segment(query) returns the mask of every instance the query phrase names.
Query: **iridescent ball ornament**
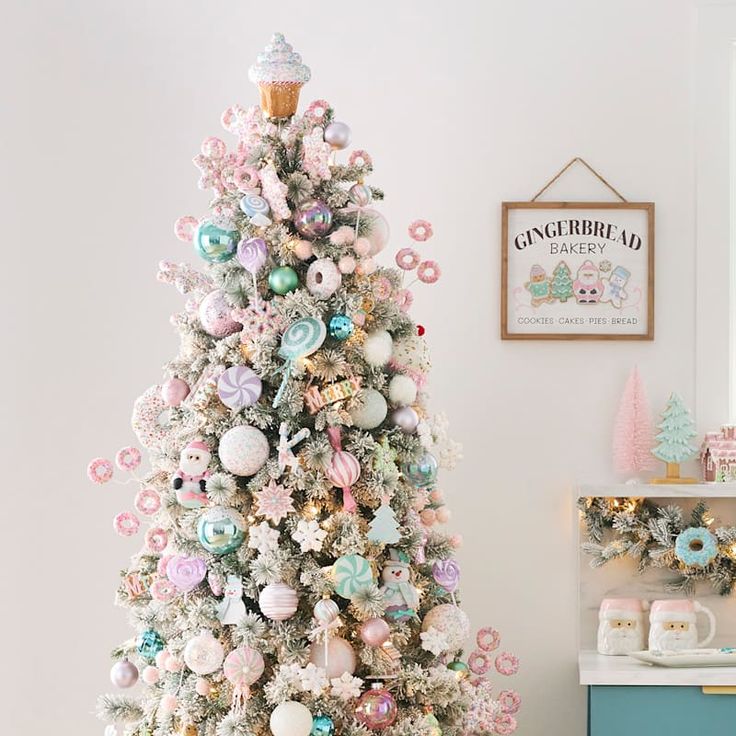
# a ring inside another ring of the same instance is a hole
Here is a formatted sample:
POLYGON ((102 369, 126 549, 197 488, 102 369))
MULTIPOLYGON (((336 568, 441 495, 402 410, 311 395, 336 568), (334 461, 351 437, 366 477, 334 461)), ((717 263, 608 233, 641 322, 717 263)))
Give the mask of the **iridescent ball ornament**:
POLYGON ((350 187, 348 192, 348 196, 351 202, 359 207, 364 207, 371 203, 373 196, 370 187, 360 183, 357 183, 350 187))
POLYGON ((348 316, 344 314, 336 314, 331 317, 328 326, 328 332, 331 338, 340 341, 345 341, 353 334, 354 326, 352 319, 348 316))
POLYGON ((310 200, 300 205, 294 217, 294 225, 297 231, 304 237, 310 239, 318 238, 328 233, 331 227, 333 218, 332 212, 324 202, 317 200, 310 200))
POLYGON ((370 690, 366 691, 358 700, 355 710, 355 717, 365 726, 373 730, 381 730, 390 726, 395 722, 398 711, 396 701, 390 692, 384 688, 383 684, 379 682, 374 682, 370 690))
POLYGON ((284 295, 295 290, 298 286, 298 276, 295 270, 288 266, 283 266, 272 269, 269 274, 268 281, 270 289, 275 293, 279 295, 284 295))
POLYGON ((208 509, 200 518, 197 529, 198 538, 203 547, 212 554, 220 556, 234 551, 240 547, 244 540, 245 521, 237 511, 220 506, 216 506, 208 509))
POLYGON ((155 660, 157 654, 163 650, 165 645, 164 641, 158 632, 152 629, 144 630, 138 637, 136 644, 138 654, 145 659, 151 661, 155 660))
POLYGON ((198 227, 194 236, 194 243, 197 254, 206 261, 212 263, 220 263, 228 261, 235 255, 240 237, 240 233, 236 230, 228 230, 218 227, 210 222, 203 222, 198 227))
POLYGON ((139 675, 138 668, 126 658, 115 663, 111 669, 110 674, 111 683, 115 686, 124 689, 132 687, 136 684, 139 675))
POLYGON ((402 471, 407 480, 416 488, 426 488, 432 486, 436 481, 438 469, 438 464, 436 459, 430 452, 426 452, 415 461, 404 463, 402 466, 402 471))
POLYGON ((311 732, 311 736, 334 736, 335 732, 335 726, 333 721, 328 715, 318 715, 313 718, 313 722, 311 732))
POLYGON ((333 149, 341 150, 345 148, 350 144, 351 136, 351 131, 349 126, 342 122, 336 121, 331 123, 325 128, 324 135, 324 139, 333 149))

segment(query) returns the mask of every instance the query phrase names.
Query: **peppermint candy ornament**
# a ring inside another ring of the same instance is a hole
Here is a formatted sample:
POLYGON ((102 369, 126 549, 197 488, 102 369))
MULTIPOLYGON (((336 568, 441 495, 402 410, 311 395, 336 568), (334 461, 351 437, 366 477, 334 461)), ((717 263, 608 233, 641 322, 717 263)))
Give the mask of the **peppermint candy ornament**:
POLYGON ((280 403, 290 375, 297 360, 311 355, 321 347, 327 335, 327 328, 321 320, 311 317, 305 317, 292 323, 283 334, 279 354, 286 362, 283 368, 284 377, 273 402, 273 408, 277 408, 280 403))
POLYGON ((228 407, 235 410, 253 405, 257 402, 261 395, 262 389, 262 381, 251 368, 244 366, 231 366, 218 378, 217 391, 220 400, 228 407))
POLYGON ((343 491, 343 510, 349 513, 355 513, 357 505, 352 494, 351 487, 360 478, 360 463, 351 453, 341 450, 341 433, 339 427, 330 427, 327 431, 334 452, 332 457, 325 469, 325 474, 332 483, 343 491))
POLYGON ((271 224, 272 220, 268 216, 270 213, 270 206, 264 198, 258 195, 252 194, 248 194, 241 198, 239 205, 242 212, 249 218, 251 223, 263 227, 271 224))
POLYGON ((357 554, 341 556, 332 567, 332 574, 336 593, 345 599, 350 599, 358 592, 368 587, 374 583, 373 571, 367 559, 357 554))
POLYGON ((241 646, 229 653, 224 661, 223 666, 224 675, 234 687, 232 709, 236 714, 240 714, 250 696, 250 685, 254 684, 263 674, 265 666, 262 655, 256 650, 247 646, 241 646))

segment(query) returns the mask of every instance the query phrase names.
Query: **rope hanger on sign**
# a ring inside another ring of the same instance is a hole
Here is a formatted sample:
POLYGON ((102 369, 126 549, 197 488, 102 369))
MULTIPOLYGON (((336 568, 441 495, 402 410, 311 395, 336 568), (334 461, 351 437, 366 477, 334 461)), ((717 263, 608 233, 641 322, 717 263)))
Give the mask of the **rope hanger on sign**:
POLYGON ((533 196, 530 201, 534 202, 569 169, 576 163, 580 163, 584 166, 597 178, 617 197, 623 202, 629 201, 622 195, 597 171, 581 157, 574 157, 533 196))

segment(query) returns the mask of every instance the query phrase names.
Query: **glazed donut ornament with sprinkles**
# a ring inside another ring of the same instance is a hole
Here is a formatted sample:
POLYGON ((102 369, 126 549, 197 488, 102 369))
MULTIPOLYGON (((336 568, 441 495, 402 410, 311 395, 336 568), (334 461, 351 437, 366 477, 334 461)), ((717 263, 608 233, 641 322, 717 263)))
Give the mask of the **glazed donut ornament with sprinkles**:
MULTIPOLYGON (((199 204, 175 222, 170 244, 186 251, 181 258, 152 258, 153 275, 178 303, 168 321, 178 344, 131 397, 133 434, 98 450, 87 468, 90 492, 111 504, 112 530, 126 558, 114 578, 115 603, 128 610, 134 628, 129 639, 110 646, 113 681, 127 696, 101 698, 98 710, 113 729, 195 736, 237 732, 267 736, 343 736, 357 723, 376 733, 505 734, 514 731, 521 700, 513 690, 494 687, 519 667, 492 630, 482 630, 474 646, 460 596, 459 535, 445 526, 451 518, 445 499, 458 490, 444 473, 460 459, 460 447, 449 438, 446 419, 429 407, 428 380, 431 366, 424 331, 410 315, 415 283, 435 284, 441 276, 431 222, 422 218, 392 231, 371 154, 350 144, 350 129, 324 98, 299 100, 312 73, 283 34, 275 33, 249 70, 252 100, 229 105, 220 118, 226 133, 192 140, 199 204)), ((722 562, 728 550, 704 520, 672 535, 676 563, 698 576, 722 562)), ((140 301, 130 297, 137 333, 150 329, 140 301)), ((88 376, 99 394, 116 390, 102 373, 88 376)), ((390 111, 399 121, 414 112, 407 108, 390 111)), ((101 428, 110 419, 102 407, 96 420, 101 428)), ((217 50, 231 64, 235 48, 217 50)), ((180 116, 176 135, 190 138, 180 116)), ((303 44, 315 45, 302 30, 303 44)))

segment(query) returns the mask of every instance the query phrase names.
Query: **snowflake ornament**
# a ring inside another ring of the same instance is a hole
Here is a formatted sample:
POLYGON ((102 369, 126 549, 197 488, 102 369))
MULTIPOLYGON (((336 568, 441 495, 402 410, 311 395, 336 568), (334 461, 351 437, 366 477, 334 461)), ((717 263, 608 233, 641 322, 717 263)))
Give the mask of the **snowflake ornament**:
POLYGON ((421 644, 422 648, 437 656, 448 650, 449 644, 446 635, 434 627, 430 627, 427 631, 420 634, 421 644))
POLYGON ((312 179, 317 181, 331 179, 331 171, 329 165, 329 160, 331 153, 331 145, 324 140, 324 130, 320 127, 315 127, 310 134, 303 138, 303 168, 312 179))
POLYGON ((299 520, 296 531, 292 534, 292 538, 299 544, 302 552, 306 552, 313 551, 318 552, 322 550, 324 540, 327 536, 327 532, 320 527, 318 522, 313 520, 308 521, 304 520, 299 520))
POLYGON ((285 328, 284 320, 273 309, 268 301, 260 301, 256 304, 251 302, 245 309, 232 309, 231 316, 233 320, 242 324, 243 328, 240 334, 242 343, 246 343, 260 337, 278 333, 285 328))
POLYGON ((360 678, 352 676, 349 672, 345 672, 338 678, 334 678, 330 680, 331 686, 331 695, 344 701, 348 701, 357 698, 361 695, 364 683, 360 678))
POLYGON ((265 520, 258 525, 250 527, 249 534, 248 547, 252 549, 256 549, 259 553, 264 554, 278 550, 278 545, 280 534, 279 530, 272 528, 265 520))
POLYGON ((255 493, 257 507, 255 511, 256 515, 263 516, 267 519, 275 524, 279 524, 288 514, 294 512, 293 500, 291 496, 292 491, 277 483, 272 479, 262 490, 255 493))
POLYGON ((287 185, 280 181, 279 177, 273 164, 269 163, 264 168, 260 170, 259 174, 262 186, 262 195, 267 201, 276 220, 282 220, 290 217, 291 213, 287 203, 286 197, 288 190, 287 185))
POLYGON ((316 697, 320 696, 329 683, 324 669, 318 667, 310 662, 306 667, 302 669, 299 676, 302 690, 310 693, 316 697))

